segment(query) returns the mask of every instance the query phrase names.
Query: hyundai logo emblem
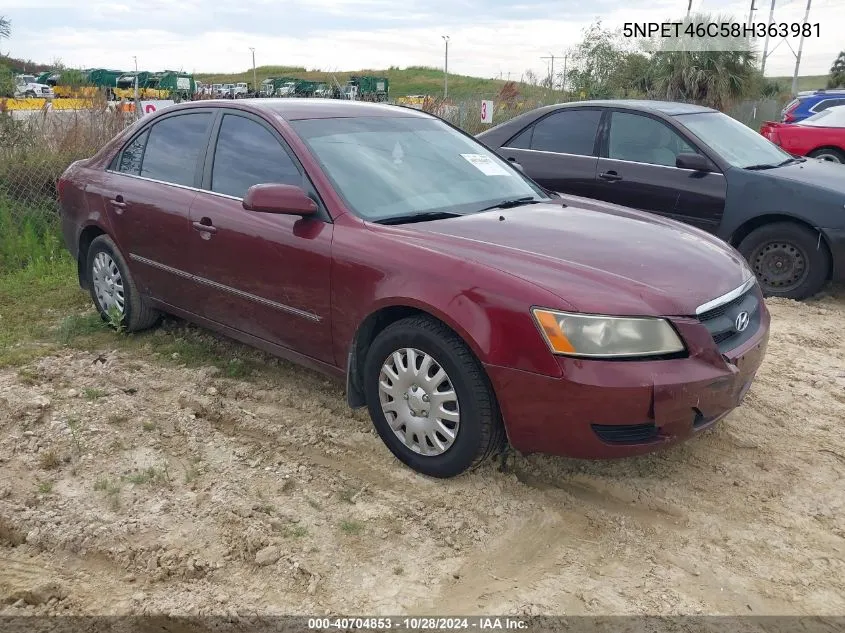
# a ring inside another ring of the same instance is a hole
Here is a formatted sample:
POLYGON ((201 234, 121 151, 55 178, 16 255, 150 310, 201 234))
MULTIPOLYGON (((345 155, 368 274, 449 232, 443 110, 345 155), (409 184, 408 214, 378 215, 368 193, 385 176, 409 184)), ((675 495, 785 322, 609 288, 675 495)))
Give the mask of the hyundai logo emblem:
POLYGON ((744 311, 738 314, 735 320, 734 324, 737 332, 742 332, 746 330, 750 322, 750 318, 748 312, 744 311))

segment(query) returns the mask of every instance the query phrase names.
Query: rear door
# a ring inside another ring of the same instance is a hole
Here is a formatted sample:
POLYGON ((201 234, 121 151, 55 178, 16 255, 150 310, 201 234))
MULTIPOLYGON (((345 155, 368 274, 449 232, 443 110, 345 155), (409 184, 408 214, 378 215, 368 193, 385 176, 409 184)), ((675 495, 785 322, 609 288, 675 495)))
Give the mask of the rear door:
POLYGON ((92 182, 88 192, 95 194, 113 232, 113 237, 125 258, 143 293, 176 306, 182 306, 184 297, 191 287, 186 275, 189 259, 186 247, 190 235, 189 208, 197 193, 196 187, 201 177, 201 168, 214 114, 209 110, 192 111, 184 113, 177 113, 158 119, 135 135, 115 158, 100 183, 92 182))
POLYGON ((718 228, 723 213, 727 188, 726 181, 722 172, 701 172, 676 168, 676 156, 681 153, 702 153, 692 142, 660 118, 643 113, 616 110, 611 113, 603 134, 601 156, 598 160, 596 197, 606 201, 667 216, 712 232, 718 228))
POLYGON ((589 197, 594 197, 596 185, 595 181, 598 158, 598 132, 602 117, 602 108, 566 108, 550 113, 526 128, 500 148, 498 153, 505 158, 520 164, 528 176, 547 189, 558 192, 589 197))
POLYGON ((212 133, 213 138, 204 170, 203 189, 192 203, 190 211, 191 235, 186 251, 190 259, 190 270, 202 290, 203 302, 195 311, 207 318, 322 361, 334 363, 329 322, 332 223, 302 167, 280 134, 262 118, 239 111, 225 111, 212 133), (322 207, 315 217, 268 214, 244 210, 242 200, 250 186, 267 183, 278 183, 302 186, 322 207))

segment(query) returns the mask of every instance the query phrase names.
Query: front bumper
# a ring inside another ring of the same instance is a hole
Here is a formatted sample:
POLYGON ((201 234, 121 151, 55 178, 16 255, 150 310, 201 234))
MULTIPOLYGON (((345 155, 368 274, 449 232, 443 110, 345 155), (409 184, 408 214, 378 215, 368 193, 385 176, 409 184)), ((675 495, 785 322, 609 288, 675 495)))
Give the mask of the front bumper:
POLYGON ((753 336, 735 349, 720 355, 705 328, 693 318, 672 320, 690 347, 688 358, 652 361, 597 361, 558 357, 564 377, 555 378, 498 366, 485 366, 497 395, 511 446, 523 453, 539 452, 579 458, 596 459, 623 457, 647 453, 682 441, 711 426, 739 405, 763 360, 768 342, 770 318, 764 307, 759 328, 753 336))

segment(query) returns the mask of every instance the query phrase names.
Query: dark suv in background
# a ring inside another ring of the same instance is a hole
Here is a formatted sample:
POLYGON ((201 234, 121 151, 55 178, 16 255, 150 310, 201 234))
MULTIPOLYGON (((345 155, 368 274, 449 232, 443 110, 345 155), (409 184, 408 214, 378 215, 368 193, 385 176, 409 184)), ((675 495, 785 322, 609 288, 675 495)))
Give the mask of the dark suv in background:
POLYGON ((765 294, 802 300, 816 294, 829 279, 845 280, 845 166, 792 156, 746 126, 717 110, 683 103, 621 100, 617 101, 589 101, 541 107, 481 133, 477 138, 547 189, 563 194, 592 198, 656 213, 709 231, 736 247, 750 263, 765 294))

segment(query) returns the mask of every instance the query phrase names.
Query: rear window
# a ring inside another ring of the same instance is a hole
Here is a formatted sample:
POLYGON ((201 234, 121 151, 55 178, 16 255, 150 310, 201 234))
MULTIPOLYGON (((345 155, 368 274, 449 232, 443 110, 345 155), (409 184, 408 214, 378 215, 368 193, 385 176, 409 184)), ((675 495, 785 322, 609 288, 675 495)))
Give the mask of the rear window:
POLYGON ((594 147, 599 124, 602 114, 601 110, 563 110, 554 113, 537 122, 534 126, 533 134, 531 138, 531 149, 542 151, 588 156, 594 155, 594 147))

